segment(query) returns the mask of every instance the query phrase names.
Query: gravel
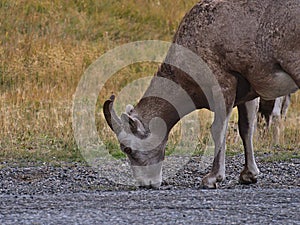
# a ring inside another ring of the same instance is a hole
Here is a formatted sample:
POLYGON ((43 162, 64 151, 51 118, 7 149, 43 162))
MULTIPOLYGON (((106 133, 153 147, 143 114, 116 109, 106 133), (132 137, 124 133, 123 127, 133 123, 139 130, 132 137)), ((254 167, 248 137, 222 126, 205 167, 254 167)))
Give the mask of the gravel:
POLYGON ((237 180, 243 165, 243 155, 226 157, 226 180, 219 185, 219 190, 200 190, 201 179, 211 168, 201 168, 202 158, 194 157, 172 177, 166 177, 160 190, 142 190, 130 185, 115 184, 112 177, 101 177, 99 172, 91 167, 76 163, 62 163, 55 165, 40 163, 28 163, 21 165, 17 163, 0 163, 0 224, 129 224, 138 224, 147 222, 149 224, 217 224, 300 224, 299 208, 300 204, 300 159, 292 159, 288 161, 266 162, 264 155, 257 158, 258 166, 261 172, 257 184, 247 185, 240 185, 237 180))
MULTIPOLYGON (((49 164, 33 163, 27 163, 23 165, 1 162, 0 167, 0 194, 19 195, 23 194, 27 195, 44 194, 71 193, 91 191, 126 191, 135 190, 136 186, 118 184, 113 177, 104 177, 99 176, 99 172, 91 167, 76 163, 63 163, 54 166, 49 164)), ((226 158, 226 179, 219 185, 218 189, 239 189, 284 188, 288 189, 293 188, 300 188, 300 159, 295 158, 288 161, 279 162, 265 162, 263 157, 257 157, 257 163, 261 172, 257 183, 250 185, 240 185, 238 182, 238 177, 243 165, 243 155, 237 155, 235 156, 226 158)), ((167 177, 164 181, 161 190, 168 189, 175 190, 188 188, 195 189, 199 189, 201 184, 201 178, 210 171, 210 167, 202 169, 199 165, 204 161, 198 157, 194 157, 172 177, 167 177)), ((111 172, 111 176, 115 174, 111 172)))

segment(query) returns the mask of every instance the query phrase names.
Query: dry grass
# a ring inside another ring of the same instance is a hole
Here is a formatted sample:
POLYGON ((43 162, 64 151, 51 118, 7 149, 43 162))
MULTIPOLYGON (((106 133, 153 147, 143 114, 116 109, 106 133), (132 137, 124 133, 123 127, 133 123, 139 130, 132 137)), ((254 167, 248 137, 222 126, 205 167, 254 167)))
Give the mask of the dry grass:
MULTIPOLYGON (((81 158, 73 137, 71 116, 72 98, 80 78, 87 67, 102 54, 108 50, 123 43, 139 40, 154 39, 170 41, 181 19, 185 13, 196 1, 125 0, 81 1, 72 0, 68 1, 48 0, 41 1, 21 0, 16 1, 4 0, 0 2, 0 150, 0 156, 1 160, 20 159, 43 160, 80 160, 81 158)), ((121 71, 107 82, 104 90, 99 97, 100 104, 112 91, 116 92, 135 79, 153 74, 157 66, 153 64, 142 64, 130 66, 121 71)), ((293 106, 285 123, 284 146, 292 149, 299 148, 300 137, 299 132, 299 125, 300 99, 299 94, 293 97, 293 106)), ((111 149, 117 148, 113 135, 100 118, 97 126, 105 129, 99 129, 111 149)), ((211 125, 205 123, 211 115, 203 111, 201 128, 207 128, 211 125)), ((208 129, 199 138, 199 146, 205 145, 208 138, 208 129)), ((229 131, 229 139, 232 146, 236 144, 233 131, 229 131)), ((260 141, 258 146, 267 147, 269 143, 260 141)))

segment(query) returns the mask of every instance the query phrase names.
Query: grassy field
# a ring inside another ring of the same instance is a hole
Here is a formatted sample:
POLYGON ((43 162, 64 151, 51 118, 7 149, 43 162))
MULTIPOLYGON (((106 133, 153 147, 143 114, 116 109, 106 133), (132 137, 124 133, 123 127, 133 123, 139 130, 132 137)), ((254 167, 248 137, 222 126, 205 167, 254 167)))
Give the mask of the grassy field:
MULTIPOLYGON (((0 3, 0 160, 6 160, 79 161, 83 160, 73 138, 71 113, 73 96, 79 81, 86 68, 101 55, 110 49, 125 43, 140 40, 158 40, 171 41, 181 19, 185 13, 197 0, 162 1, 156 0, 107 0, 97 1, 87 0, 83 1, 71 0, 67 1, 49 0, 40 1, 24 0, 11 1, 3 0, 0 3)), ((101 118, 101 105, 111 92, 116 93, 135 79, 153 74, 157 68, 156 63, 143 63, 130 66, 122 70, 106 83, 105 87, 99 95, 99 109, 97 113, 99 133, 104 139, 108 146, 115 155, 119 155, 117 143, 112 133, 101 118)), ((281 144, 271 151, 279 149, 280 154, 288 151, 299 157, 300 141, 300 93, 292 97, 292 105, 282 133, 281 144)), ((205 110, 199 114, 201 128, 202 132, 199 138, 199 152, 207 143, 208 138, 211 114, 205 110)), ((236 113, 234 113, 228 134, 229 152, 241 152, 241 142, 237 139, 236 126, 236 113)), ((270 133, 256 136, 256 147, 267 152, 271 145, 270 133)), ((179 131, 177 127, 172 134, 171 139, 175 141, 179 131)))

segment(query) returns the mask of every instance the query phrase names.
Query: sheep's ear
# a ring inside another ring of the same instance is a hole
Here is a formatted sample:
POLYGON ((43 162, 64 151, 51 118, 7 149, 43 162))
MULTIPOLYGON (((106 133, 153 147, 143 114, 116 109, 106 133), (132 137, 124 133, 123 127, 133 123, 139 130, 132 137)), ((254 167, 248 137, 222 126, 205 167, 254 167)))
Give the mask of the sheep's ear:
POLYGON ((121 116, 121 120, 124 127, 127 132, 130 132, 134 134, 134 135, 139 137, 142 138, 146 137, 147 134, 144 126, 141 121, 137 118, 131 116, 126 113, 123 113, 121 116))
POLYGON ((125 129, 125 130, 129 131, 129 128, 130 130, 134 135, 137 131, 137 127, 136 124, 132 118, 126 113, 122 113, 121 116, 121 120, 123 125, 125 129))

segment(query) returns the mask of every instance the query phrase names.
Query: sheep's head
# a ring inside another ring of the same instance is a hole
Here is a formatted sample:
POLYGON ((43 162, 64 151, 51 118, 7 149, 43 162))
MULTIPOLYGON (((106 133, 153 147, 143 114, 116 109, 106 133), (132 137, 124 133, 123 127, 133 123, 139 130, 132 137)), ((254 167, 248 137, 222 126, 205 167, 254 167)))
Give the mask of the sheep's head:
POLYGON ((156 188, 160 186, 162 181, 162 162, 164 158, 166 142, 167 142, 167 127, 163 119, 157 118, 153 118, 148 124, 144 124, 132 105, 127 105, 126 110, 119 119, 113 108, 114 96, 110 96, 112 97, 106 101, 103 107, 105 117, 108 124, 117 136, 122 151, 127 154, 131 164, 133 175, 136 180, 138 185, 144 187, 151 187, 156 188))

